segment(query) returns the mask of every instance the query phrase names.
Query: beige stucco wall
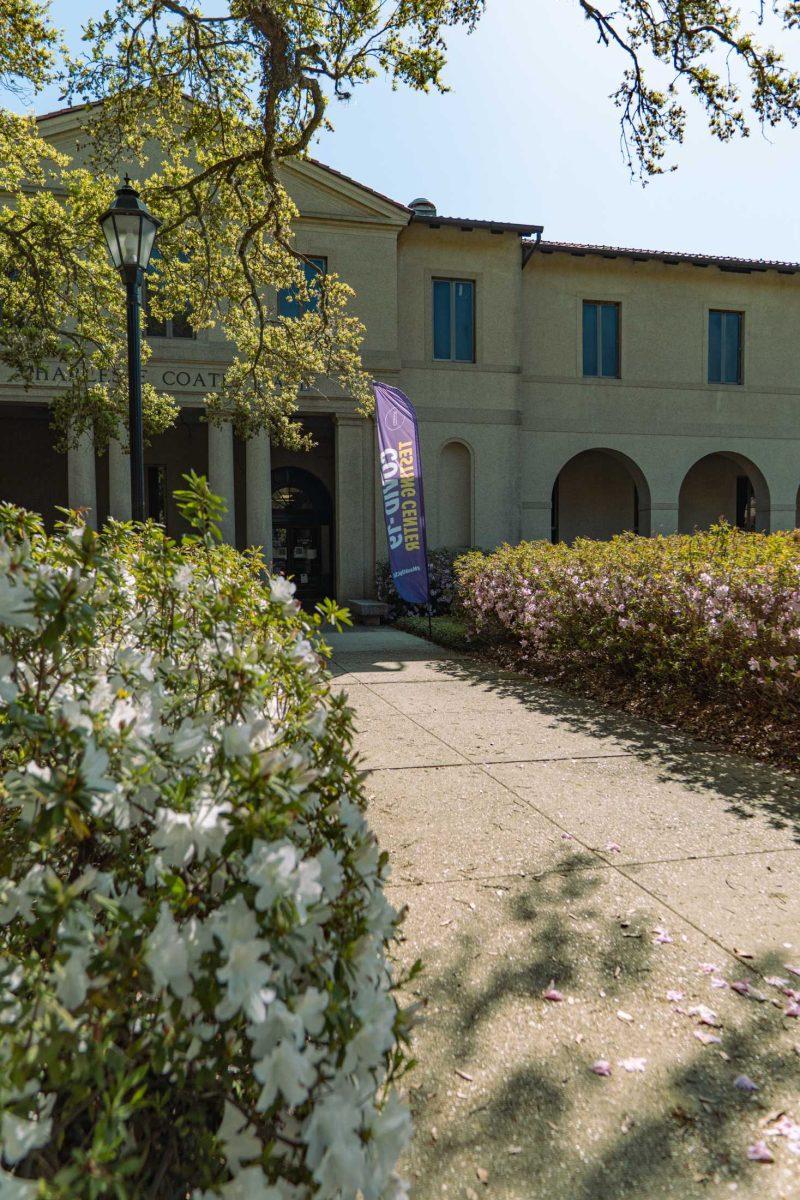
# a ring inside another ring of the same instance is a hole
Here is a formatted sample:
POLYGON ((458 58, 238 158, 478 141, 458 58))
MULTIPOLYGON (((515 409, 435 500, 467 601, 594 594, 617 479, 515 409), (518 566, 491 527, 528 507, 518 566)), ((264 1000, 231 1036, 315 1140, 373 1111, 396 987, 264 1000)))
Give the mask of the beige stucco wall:
MULTIPOLYGON (((638 494, 640 532, 669 532, 735 516, 736 476, 746 472, 756 488, 759 528, 787 528, 799 518, 800 450, 800 276, 767 272, 742 273, 593 254, 527 252, 516 233, 413 221, 401 205, 308 161, 286 168, 285 180, 302 213, 297 225, 297 246, 308 255, 325 255, 330 269, 354 287, 353 310, 365 324, 364 366, 373 376, 401 387, 412 399, 419 415, 429 538, 432 547, 464 539, 487 548, 525 536, 550 538, 552 489, 559 472, 559 536, 608 536, 632 525, 634 484, 638 494), (432 360, 432 279, 437 276, 473 279, 476 286, 476 362, 443 363, 432 360), (586 379, 582 373, 581 310, 584 299, 617 301, 621 306, 621 379, 586 379), (706 382, 708 309, 714 307, 744 311, 744 384, 714 387, 706 382)), ((300 401, 301 413, 334 415, 337 592, 343 598, 371 593, 375 558, 387 556, 376 469, 374 426, 332 382, 324 380, 300 401)), ((181 405, 194 406, 220 379, 231 350, 212 330, 193 341, 154 339, 147 375, 156 385, 171 389, 181 405)), ((62 384, 45 371, 30 393, 0 378, 0 402, 46 402, 62 384)), ((58 116, 48 126, 64 149, 74 140, 74 118, 58 116)), ((254 491, 248 476, 246 494, 269 504, 269 479, 254 491)), ((237 504, 246 493, 237 483, 237 504)))
POLYGON ((653 532, 677 530, 679 493, 684 476, 699 459, 716 452, 732 453, 764 474, 769 496, 769 528, 793 526, 800 465, 800 351, 795 332, 800 322, 800 285, 797 277, 775 273, 730 274, 716 268, 629 261, 624 259, 534 252, 523 273, 523 360, 520 391, 523 449, 522 509, 524 534, 544 537, 551 487, 562 465, 582 449, 607 448, 627 456, 642 472, 650 494, 653 532), (583 299, 612 300, 621 303, 621 379, 592 379, 582 377, 581 308, 583 299), (709 307, 744 311, 744 384, 720 386, 707 383, 707 335, 709 307))

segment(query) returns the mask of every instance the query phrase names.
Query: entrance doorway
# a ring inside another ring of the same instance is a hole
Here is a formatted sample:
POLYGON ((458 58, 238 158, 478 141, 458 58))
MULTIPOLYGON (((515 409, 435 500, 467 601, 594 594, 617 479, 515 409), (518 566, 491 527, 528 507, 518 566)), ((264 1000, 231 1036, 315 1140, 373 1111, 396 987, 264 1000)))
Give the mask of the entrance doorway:
POLYGON ((333 507, 330 494, 324 483, 308 470, 293 466, 285 466, 272 470, 273 562, 275 570, 293 578, 300 601, 316 601, 334 595, 333 564, 333 507))

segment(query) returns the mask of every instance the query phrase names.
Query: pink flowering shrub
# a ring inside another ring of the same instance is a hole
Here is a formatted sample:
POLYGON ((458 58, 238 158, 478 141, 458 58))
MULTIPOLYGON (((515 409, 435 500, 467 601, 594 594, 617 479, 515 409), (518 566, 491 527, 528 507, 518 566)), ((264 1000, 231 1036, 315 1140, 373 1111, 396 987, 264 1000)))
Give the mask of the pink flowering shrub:
POLYGON ((800 536, 795 533, 749 534, 724 525, 694 535, 650 538, 623 535, 609 542, 578 540, 573 546, 540 542, 502 547, 490 555, 472 552, 456 562, 458 602, 474 634, 499 646, 506 660, 539 676, 597 695, 610 695, 654 716, 679 720, 704 736, 716 736, 746 749, 769 753, 796 765, 800 758, 800 536))

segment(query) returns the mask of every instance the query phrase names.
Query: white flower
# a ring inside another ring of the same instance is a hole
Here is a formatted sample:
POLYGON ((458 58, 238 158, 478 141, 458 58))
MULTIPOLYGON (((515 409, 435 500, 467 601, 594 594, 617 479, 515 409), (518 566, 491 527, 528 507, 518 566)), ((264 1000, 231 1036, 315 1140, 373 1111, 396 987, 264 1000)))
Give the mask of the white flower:
POLYGON ((81 729, 87 732, 91 733, 93 728, 93 724, 91 716, 83 710, 80 704, 75 700, 66 700, 62 703, 61 710, 61 716, 68 728, 77 730, 81 729))
POLYGON ((289 1106, 295 1107, 304 1102, 316 1076, 313 1058, 310 1051, 302 1052, 288 1039, 281 1042, 254 1066, 253 1072, 257 1080, 264 1085, 256 1105, 257 1111, 264 1111, 271 1107, 280 1092, 289 1106))
POLYGON ((298 862, 298 851, 292 843, 285 840, 274 843, 256 842, 246 862, 248 880, 258 886, 255 901, 256 908, 261 911, 271 908, 279 898, 286 897, 294 900, 301 920, 305 919, 307 906, 319 900, 323 890, 319 881, 321 868, 317 859, 309 859, 298 862))
POLYGON ((8 1164, 13 1166, 24 1158, 30 1151, 43 1147, 50 1139, 52 1128, 52 1119, 48 1117, 41 1119, 30 1119, 17 1116, 10 1112, 4 1112, 0 1124, 0 1141, 2 1145, 2 1157, 8 1164))
POLYGON ((214 935, 227 951, 235 944, 256 938, 259 931, 256 915, 249 907, 243 895, 239 893, 210 916, 209 925, 214 935))
POLYGON ((222 1122, 217 1132, 218 1139, 222 1142, 225 1156, 229 1168, 233 1174, 239 1170, 243 1161, 259 1156, 263 1149, 261 1141, 245 1116, 232 1104, 226 1100, 222 1122))
POLYGON ((319 705, 306 723, 306 728, 311 736, 316 739, 320 738, 324 735, 326 727, 328 715, 324 707, 319 705))
POLYGON ((342 1195, 350 1197, 355 1196, 364 1185, 366 1174, 365 1149, 358 1138, 352 1137, 347 1139, 339 1138, 330 1143, 321 1161, 314 1170, 313 1175, 319 1186, 317 1196, 322 1200, 331 1200, 342 1195))
POLYGON ((258 939, 252 940, 229 946, 227 963, 217 971, 217 977, 226 987, 226 993, 215 1009, 215 1015, 220 1020, 228 1020, 241 1010, 253 1022, 262 1021, 266 1014, 266 1007, 275 997, 275 990, 266 986, 272 975, 271 968, 261 960, 262 956, 270 951, 268 942, 258 939))
POLYGON ((322 893, 328 901, 336 900, 341 891, 344 875, 341 865, 340 858, 331 847, 325 846, 315 858, 319 866, 319 881, 322 893))
POLYGON ((37 628, 37 620, 33 613, 33 609, 35 601, 33 593, 27 585, 22 582, 13 582, 9 574, 3 572, 0 576, 0 625, 6 625, 16 628, 31 630, 37 628))
POLYGON ((191 990, 191 981, 188 968, 189 964, 188 948, 168 905, 162 902, 157 923, 147 940, 145 959, 154 979, 157 988, 168 988, 179 998, 188 996, 191 990))
POLYGON ((185 760, 199 753, 208 744, 208 732, 204 724, 196 724, 187 716, 175 732, 171 736, 171 747, 173 755, 180 760, 185 760))
POLYGON ((13 703, 19 691, 17 684, 13 681, 11 677, 15 667, 15 662, 9 655, 0 655, 0 699, 7 704, 13 703))
POLYGON ((270 599, 275 603, 286 605, 292 604, 297 585, 284 577, 279 575, 271 578, 270 583, 270 599))
POLYGON ((92 947, 72 947, 65 963, 54 962, 53 970, 57 981, 56 994, 67 1009, 72 1010, 79 1007, 84 1001, 91 981, 85 969, 93 953, 92 947))
POLYGON ((297 661, 310 665, 318 665, 318 659, 316 654, 310 641, 298 635, 291 651, 291 656, 297 661))
POLYGON ((38 1180, 25 1180, 6 1172, 0 1168, 0 1200, 34 1200, 38 1193, 38 1180))
POLYGON ((194 859, 202 862, 207 853, 218 854, 227 836, 228 826, 225 816, 231 810, 228 803, 216 805, 207 796, 191 812, 180 812, 170 809, 158 808, 155 814, 156 828, 152 837, 152 844, 160 850, 166 863, 172 866, 186 866, 194 859))
POLYGON ((252 850, 246 861, 247 879, 259 887, 254 903, 260 912, 272 907, 277 899, 291 894, 293 889, 293 877, 297 864, 297 851, 293 844, 285 840, 275 843, 255 842, 252 850))
POLYGON ((223 749, 226 757, 244 757, 266 748, 273 742, 273 729, 271 723, 264 718, 258 718, 251 722, 238 722, 227 727, 223 732, 223 749))
POLYGON ((282 1190, 268 1183, 261 1168, 256 1165, 242 1170, 229 1182, 222 1187, 222 1193, 223 1200, 284 1200, 284 1194, 282 1190))
POLYGON ((193 576, 192 568, 187 564, 177 567, 173 574, 171 582, 173 587, 180 593, 185 592, 191 584, 193 576))

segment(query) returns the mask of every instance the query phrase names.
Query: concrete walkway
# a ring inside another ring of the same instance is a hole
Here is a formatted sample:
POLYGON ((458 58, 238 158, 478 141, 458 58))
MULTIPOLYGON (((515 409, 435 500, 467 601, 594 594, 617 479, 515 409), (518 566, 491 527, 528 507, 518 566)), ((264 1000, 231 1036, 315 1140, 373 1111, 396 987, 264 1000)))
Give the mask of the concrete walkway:
POLYGON ((800 781, 507 673, 495 672, 392 629, 358 629, 333 637, 335 686, 345 690, 356 713, 358 750, 369 773, 370 819, 392 862, 391 900, 408 909, 401 955, 406 965, 421 957, 426 970, 412 987, 429 1002, 413 1048, 420 1063, 407 1078, 416 1124, 415 1144, 404 1166, 417 1200, 443 1196, 508 1200, 726 1197, 797 1198, 800 1192, 800 1094, 800 1020, 784 1015, 790 1001, 778 980, 800 989, 800 781), (761 1141, 772 1155, 771 1164, 748 1160, 748 1149, 761 1141), (610 1063, 611 1076, 592 1073, 598 1059, 610 1063), (748 985, 756 998, 730 989, 734 981, 748 985), (564 999, 543 999, 551 985, 564 999))

